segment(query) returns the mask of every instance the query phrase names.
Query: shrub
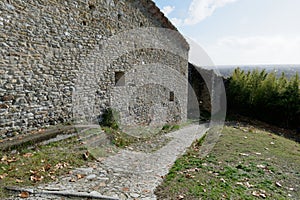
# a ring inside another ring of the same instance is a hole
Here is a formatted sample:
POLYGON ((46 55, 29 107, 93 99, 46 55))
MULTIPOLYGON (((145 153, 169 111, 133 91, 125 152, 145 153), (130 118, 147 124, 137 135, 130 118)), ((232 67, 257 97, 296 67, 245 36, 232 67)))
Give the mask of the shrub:
POLYGON ((102 116, 102 121, 101 119, 100 125, 107 127, 109 127, 115 130, 118 130, 119 129, 118 120, 119 116, 117 112, 111 108, 107 108, 109 109, 106 109, 102 116))

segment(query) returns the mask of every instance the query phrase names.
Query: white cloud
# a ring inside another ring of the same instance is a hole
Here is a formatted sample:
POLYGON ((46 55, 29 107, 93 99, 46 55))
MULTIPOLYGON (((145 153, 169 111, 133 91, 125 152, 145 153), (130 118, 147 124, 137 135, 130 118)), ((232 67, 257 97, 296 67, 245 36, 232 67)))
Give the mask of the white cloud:
POLYGON ((300 37, 296 37, 268 36, 255 36, 253 37, 226 37, 219 39, 217 43, 213 45, 207 46, 206 50, 208 54, 216 64, 226 64, 224 65, 231 64, 287 64, 300 63, 300 37))
POLYGON ((173 24, 177 27, 178 27, 182 26, 183 22, 183 20, 181 19, 175 18, 171 18, 170 20, 172 23, 173 24))
POLYGON ((194 25, 200 22, 206 18, 212 15, 216 9, 224 6, 229 3, 232 3, 238 0, 193 0, 189 8, 189 10, 188 17, 184 20, 184 24, 187 25, 194 25))
POLYGON ((164 16, 168 16, 171 12, 173 12, 175 8, 175 6, 165 6, 165 8, 164 6, 162 10, 161 11, 166 15, 164 16))

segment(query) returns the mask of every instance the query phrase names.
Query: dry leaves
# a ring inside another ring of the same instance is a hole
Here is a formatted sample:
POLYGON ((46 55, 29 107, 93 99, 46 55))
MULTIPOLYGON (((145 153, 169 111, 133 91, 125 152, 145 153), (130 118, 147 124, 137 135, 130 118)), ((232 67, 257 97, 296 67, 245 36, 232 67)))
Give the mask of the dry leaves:
POLYGON ((260 191, 253 191, 252 194, 254 196, 262 198, 266 198, 267 196, 266 191, 262 190, 258 190, 260 191))
POLYGON ((65 168, 69 166, 69 164, 64 162, 65 163, 59 163, 54 166, 55 170, 56 172, 56 170, 65 168))
POLYGON ((187 178, 192 179, 196 177, 188 173, 184 176, 187 178))
POLYGON ((34 182, 39 182, 43 180, 45 178, 37 173, 39 172, 37 171, 30 170, 31 176, 30 175, 30 180, 34 182))
POLYGON ((31 177, 30 175, 30 180, 34 182, 39 182, 43 180, 45 178, 43 176, 39 175, 32 175, 31 177))
POLYGON ((28 158, 33 156, 35 154, 31 153, 27 153, 23 155, 23 157, 28 158))
POLYGON ((49 171, 51 168, 51 164, 47 164, 42 168, 46 171, 49 171))
POLYGON ((77 174, 76 177, 77 175, 77 179, 81 179, 85 177, 85 175, 81 174, 77 174))
POLYGON ((236 184, 239 185, 244 186, 248 188, 251 188, 255 186, 253 185, 248 182, 243 182, 245 183, 241 182, 237 182, 236 184))
POLYGON ((5 155, 1 158, 1 161, 6 164, 11 164, 9 163, 16 162, 18 159, 16 157, 12 157, 10 158, 5 155))
POLYGON ((0 180, 5 178, 8 174, 7 173, 3 173, 5 174, 0 175, 0 180))
POLYGON ((21 192, 19 195, 19 197, 24 198, 28 198, 29 197, 29 193, 27 192, 21 192))
POLYGON ((23 183, 24 181, 20 179, 16 179, 16 183, 23 183))
POLYGON ((8 158, 5 154, 1 159, 1 161, 6 161, 8 158))

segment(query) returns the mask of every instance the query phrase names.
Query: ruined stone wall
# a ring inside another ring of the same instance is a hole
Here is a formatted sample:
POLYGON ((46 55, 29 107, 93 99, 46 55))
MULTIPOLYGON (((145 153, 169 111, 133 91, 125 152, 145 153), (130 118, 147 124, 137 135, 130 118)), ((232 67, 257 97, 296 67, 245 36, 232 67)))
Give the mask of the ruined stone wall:
MULTIPOLYGON (((186 115, 187 83, 180 81, 187 77, 187 56, 188 46, 182 39, 179 34, 172 34, 162 39, 160 47, 158 30, 154 29, 146 34, 142 31, 133 32, 139 35, 130 34, 132 38, 123 35, 120 40, 114 37, 128 30, 149 27, 175 28, 157 11, 150 0, 18 0, 0 1, 0 137, 5 137, 46 126, 82 119, 93 122, 106 107, 115 107, 123 117, 123 122, 141 124, 148 120, 151 113, 159 112, 155 108, 167 107, 163 116, 170 116, 161 121, 184 120, 186 115), (176 79, 165 74, 163 82, 158 83, 158 87, 153 87, 155 78, 150 82, 144 81, 151 71, 143 72, 142 81, 137 80, 134 71, 142 65, 146 65, 143 69, 162 69, 166 67, 164 72, 173 70, 183 77, 176 79), (137 98, 142 96, 141 100, 152 92, 156 93, 155 102, 159 98, 161 102, 139 105, 137 98), (123 72, 125 76, 125 85, 115 87, 116 72, 123 72), (129 41, 138 38, 151 44, 149 45, 137 44, 129 41), (169 45, 175 52, 169 52, 162 47, 169 45), (175 99, 170 101, 170 96, 174 92, 175 99), (172 85, 159 86, 171 81, 172 85), (141 108, 145 109, 141 112, 136 110, 141 108), (121 101, 125 98, 133 100, 121 101), (158 48, 151 49, 151 45, 158 48)), ((151 114, 157 116, 161 114, 151 114)))
POLYGON ((194 118, 209 117, 210 117, 211 109, 211 95, 209 91, 208 86, 211 86, 211 82, 213 74, 213 71, 202 68, 189 63, 188 68, 189 85, 190 85, 189 89, 188 108, 188 117, 192 119, 194 118), (195 94, 196 98, 193 96, 195 94))

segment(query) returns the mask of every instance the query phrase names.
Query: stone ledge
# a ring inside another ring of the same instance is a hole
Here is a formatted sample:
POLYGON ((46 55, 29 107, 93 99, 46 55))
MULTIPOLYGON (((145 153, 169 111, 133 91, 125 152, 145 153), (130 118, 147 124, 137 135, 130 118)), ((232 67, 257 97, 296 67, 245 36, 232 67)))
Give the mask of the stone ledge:
POLYGON ((104 196, 97 193, 99 192, 93 192, 89 193, 85 192, 67 191, 58 191, 40 190, 28 189, 24 188, 12 187, 6 187, 5 189, 10 191, 19 192, 27 192, 32 195, 49 195, 60 196, 71 197, 84 198, 93 199, 112 200, 119 200, 119 198, 104 196))
POLYGON ((28 134, 21 138, 12 138, 12 140, 5 140, 2 142, 0 142, 0 150, 2 151, 6 151, 15 149, 31 145, 47 140, 51 139, 57 136, 58 135, 75 133, 76 129, 74 126, 60 126, 58 127, 52 128, 44 131, 40 133, 34 134, 28 134))

